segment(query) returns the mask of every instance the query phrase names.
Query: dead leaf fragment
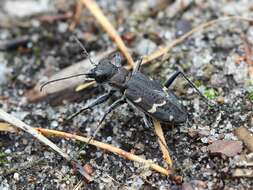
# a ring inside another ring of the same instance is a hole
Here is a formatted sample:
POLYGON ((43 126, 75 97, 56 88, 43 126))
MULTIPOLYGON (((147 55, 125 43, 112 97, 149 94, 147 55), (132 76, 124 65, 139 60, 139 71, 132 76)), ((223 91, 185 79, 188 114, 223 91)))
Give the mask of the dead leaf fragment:
POLYGON ((241 140, 243 141, 243 142, 252 153, 253 151, 253 135, 246 127, 242 126, 238 128, 235 131, 236 136, 241 140))
POLYGON ((207 187, 207 182, 199 180, 193 180, 189 182, 184 182, 182 185, 182 190, 187 190, 202 189, 206 189, 207 187))
POLYGON ((91 175, 94 171, 91 165, 87 163, 87 164, 84 165, 84 169, 86 172, 87 173, 91 175))
POLYGON ((223 154, 229 157, 232 157, 236 155, 242 151, 242 143, 241 141, 225 140, 218 140, 216 141, 215 141, 207 147, 210 152, 210 153, 214 154, 219 153, 223 154))
POLYGON ((233 177, 244 177, 253 178, 253 170, 251 169, 237 169, 233 172, 232 176, 233 174, 233 177))

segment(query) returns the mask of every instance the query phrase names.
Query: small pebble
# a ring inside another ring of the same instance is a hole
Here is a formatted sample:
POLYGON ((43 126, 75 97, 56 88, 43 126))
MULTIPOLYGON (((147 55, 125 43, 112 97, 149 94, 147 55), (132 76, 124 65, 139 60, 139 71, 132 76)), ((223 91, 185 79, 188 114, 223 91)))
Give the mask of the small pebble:
POLYGON ((148 39, 144 39, 140 41, 137 46, 136 51, 139 55, 144 55, 149 54, 154 51, 157 47, 157 45, 152 41, 148 39))
POLYGON ((21 180, 20 179, 20 177, 19 173, 14 173, 13 178, 17 181, 21 180))
POLYGON ((80 152, 79 150, 79 155, 85 155, 86 153, 86 151, 85 150, 81 150, 80 152))
POLYGON ((1 60, 1 54, 0 56, 0 84, 4 83, 7 79, 7 75, 9 72, 7 66, 5 65, 5 61, 3 60, 1 60))
POLYGON ((183 35, 189 31, 191 30, 192 26, 191 27, 191 22, 189 20, 181 19, 183 20, 179 20, 176 24, 176 37, 179 37, 183 35))
POLYGON ((54 120, 54 121, 51 122, 51 128, 55 128, 60 124, 58 122, 54 120))
POLYGON ((106 140, 107 142, 111 142, 112 141, 112 137, 110 136, 108 136, 106 140))
POLYGON ((66 32, 68 28, 68 24, 64 22, 62 22, 58 24, 58 31, 61 33, 65 33, 66 32))
POLYGON ((10 149, 6 149, 4 152, 7 154, 10 154, 12 151, 10 149))

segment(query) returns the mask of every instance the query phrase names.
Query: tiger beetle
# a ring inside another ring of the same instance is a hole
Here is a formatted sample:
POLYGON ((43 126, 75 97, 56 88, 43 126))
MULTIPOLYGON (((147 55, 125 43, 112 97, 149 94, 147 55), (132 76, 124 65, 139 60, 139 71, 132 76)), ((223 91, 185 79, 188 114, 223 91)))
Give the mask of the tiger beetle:
POLYGON ((74 77, 83 75, 99 84, 105 84, 110 87, 110 89, 91 103, 72 115, 68 120, 72 119, 84 111, 102 103, 106 101, 118 90, 122 96, 111 105, 105 112, 98 124, 92 138, 94 138, 106 116, 111 112, 122 104, 127 103, 141 111, 144 117, 144 122, 147 127, 152 126, 152 120, 153 118, 162 123, 177 124, 186 122, 188 118, 188 114, 186 109, 179 101, 175 94, 168 89, 178 76, 181 75, 196 91, 204 100, 209 105, 208 100, 198 89, 185 75, 182 71, 175 72, 163 85, 140 72, 140 70, 142 59, 138 60, 136 66, 131 72, 122 66, 118 66, 122 62, 120 54, 115 54, 115 59, 116 64, 113 64, 111 59, 101 59, 97 65, 92 61, 89 54, 79 40, 75 38, 84 51, 84 52, 94 66, 89 72, 46 82, 46 83, 41 86, 41 90, 46 85, 53 82, 74 77))

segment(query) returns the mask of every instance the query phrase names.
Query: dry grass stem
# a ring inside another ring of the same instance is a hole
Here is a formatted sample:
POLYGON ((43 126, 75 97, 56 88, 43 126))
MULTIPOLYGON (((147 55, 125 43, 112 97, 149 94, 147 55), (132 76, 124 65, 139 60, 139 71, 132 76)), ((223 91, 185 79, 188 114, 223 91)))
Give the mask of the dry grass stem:
POLYGON ((245 54, 246 61, 248 64, 248 72, 251 77, 253 77, 253 54, 251 44, 244 33, 241 33, 241 37, 243 42, 245 54))
POLYGON ((172 170, 168 170, 156 164, 149 160, 144 159, 138 156, 125 151, 119 148, 113 146, 109 144, 100 142, 101 141, 91 140, 90 139, 90 138, 77 135, 59 131, 55 130, 51 130, 42 128, 37 128, 38 131, 47 136, 54 136, 75 140, 81 141, 86 143, 90 140, 90 141, 89 144, 93 145, 97 147, 108 151, 119 155, 127 159, 141 163, 142 163, 148 166, 152 169, 167 176, 173 173, 172 170))
MULTIPOLYGON (((108 151, 119 155, 127 159, 141 163, 158 172, 167 176, 168 176, 174 172, 172 170, 168 170, 154 163, 150 160, 147 160, 142 158, 138 156, 125 151, 119 148, 113 146, 109 144, 104 143, 94 140, 92 140, 88 143, 97 147, 108 151)), ((60 131, 47 129, 41 128, 34 128, 35 131, 41 133, 46 136, 54 136, 68 139, 81 141, 87 143, 91 139, 88 137, 84 137, 60 131)), ((0 131, 15 132, 17 132, 13 126, 6 123, 3 123, 3 125, 0 125, 0 131), (8 125, 8 128, 5 127, 5 125, 8 125)))
POLYGON ((232 177, 242 177, 253 178, 253 170, 251 169, 245 169, 237 168, 239 169, 235 169, 232 175, 234 176, 232 177))
POLYGON ((81 1, 78 1, 76 5, 74 17, 69 27, 70 32, 71 31, 74 31, 75 27, 77 26, 80 21, 82 8, 83 8, 83 5, 81 1))
POLYGON ((78 92, 88 88, 96 84, 96 82, 94 81, 90 82, 89 82, 78 85, 75 89, 76 92, 78 92))
MULTIPOLYGON (((20 120, 0 109, 0 119, 5 121, 9 123, 17 128, 29 133, 34 137, 43 143, 47 145, 57 152, 58 153, 68 161, 75 165, 78 169, 79 172, 89 181, 93 180, 92 179, 90 175, 89 175, 83 170, 81 165, 76 161, 72 159, 71 158, 69 155, 62 151, 59 147, 44 136, 35 129, 20 120)), ((10 129, 10 126, 8 126, 8 131, 12 131, 10 129)), ((12 132, 16 130, 14 128, 12 132)), ((1 129, 1 125, 0 127, 1 129)), ((5 125, 4 127, 6 127, 5 125)))
POLYGON ((0 109, 0 119, 1 119, 20 129, 31 134, 34 137, 45 144, 49 146, 67 160, 69 161, 72 159, 58 147, 52 142, 44 136, 41 134, 36 130, 32 127, 28 125, 20 120, 0 109))
POLYGON ((153 119, 154 126, 155 128, 155 132, 158 137, 158 139, 161 151, 162 151, 164 160, 170 165, 168 166, 172 166, 173 164, 173 162, 170 156, 168 148, 163 132, 163 130, 162 130, 160 122, 155 119, 153 119))
POLYGON ((0 122, 0 131, 11 132, 12 133, 20 131, 18 129, 13 127, 11 124, 4 122, 0 122))
POLYGON ((218 23, 230 20, 240 20, 248 22, 253 22, 253 19, 243 17, 235 16, 229 16, 231 17, 226 17, 220 18, 213 20, 209 21, 198 26, 194 28, 190 31, 186 33, 180 37, 176 39, 167 45, 168 46, 161 47, 156 51, 148 55, 144 56, 143 62, 142 63, 144 64, 149 62, 155 59, 159 58, 167 53, 171 51, 172 48, 178 45, 191 36, 196 33, 206 29, 218 23))
POLYGON ((134 62, 128 50, 121 37, 120 37, 115 29, 108 19, 105 16, 97 4, 92 0, 80 0, 89 10, 97 20, 102 26, 104 29, 115 42, 120 50, 126 58, 131 67, 134 67, 134 62))

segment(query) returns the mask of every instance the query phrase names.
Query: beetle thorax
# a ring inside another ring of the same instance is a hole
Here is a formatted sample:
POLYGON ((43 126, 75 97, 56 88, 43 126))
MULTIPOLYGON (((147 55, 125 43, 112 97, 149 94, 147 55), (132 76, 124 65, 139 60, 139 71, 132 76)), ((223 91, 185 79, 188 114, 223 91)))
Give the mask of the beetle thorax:
POLYGON ((121 90, 125 90, 125 84, 129 77, 129 71, 127 70, 123 67, 118 67, 118 71, 110 78, 109 83, 110 86, 117 88, 121 90))

